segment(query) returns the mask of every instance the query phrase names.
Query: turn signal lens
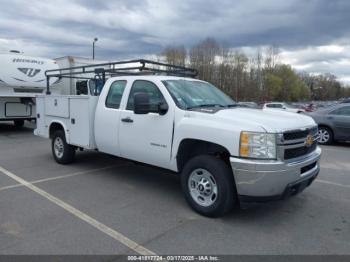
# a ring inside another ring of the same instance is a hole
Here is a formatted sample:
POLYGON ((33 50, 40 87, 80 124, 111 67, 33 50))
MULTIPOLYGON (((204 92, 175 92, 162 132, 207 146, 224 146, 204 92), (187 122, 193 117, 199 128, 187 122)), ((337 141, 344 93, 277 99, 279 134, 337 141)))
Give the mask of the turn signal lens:
POLYGON ((248 145, 249 141, 249 137, 247 132, 242 132, 241 135, 241 145, 248 145))
POLYGON ((240 156, 244 157, 248 157, 249 155, 249 146, 243 146, 243 144, 240 148, 240 156))

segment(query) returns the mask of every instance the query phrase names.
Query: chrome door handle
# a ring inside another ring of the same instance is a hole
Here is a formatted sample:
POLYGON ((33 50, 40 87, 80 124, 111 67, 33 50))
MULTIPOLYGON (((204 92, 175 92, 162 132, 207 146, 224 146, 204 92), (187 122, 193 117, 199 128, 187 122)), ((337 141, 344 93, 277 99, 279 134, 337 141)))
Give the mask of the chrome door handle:
POLYGON ((125 117, 127 118, 122 118, 121 121, 124 122, 128 123, 132 123, 134 121, 129 117, 125 117))

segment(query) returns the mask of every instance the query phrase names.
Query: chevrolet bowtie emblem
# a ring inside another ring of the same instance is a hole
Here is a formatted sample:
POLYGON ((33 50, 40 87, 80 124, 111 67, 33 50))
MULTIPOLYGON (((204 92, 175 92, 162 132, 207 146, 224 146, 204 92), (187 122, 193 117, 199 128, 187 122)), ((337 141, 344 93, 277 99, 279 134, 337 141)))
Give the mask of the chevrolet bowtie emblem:
POLYGON ((313 137, 310 135, 308 135, 305 142, 306 147, 308 147, 312 146, 313 142, 313 137))

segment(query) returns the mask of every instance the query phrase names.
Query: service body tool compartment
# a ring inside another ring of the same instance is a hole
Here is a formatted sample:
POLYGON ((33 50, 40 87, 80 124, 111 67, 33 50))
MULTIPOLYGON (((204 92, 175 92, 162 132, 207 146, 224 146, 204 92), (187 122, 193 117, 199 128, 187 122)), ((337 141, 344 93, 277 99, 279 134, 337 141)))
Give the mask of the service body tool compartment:
POLYGON ((45 99, 45 114, 49 116, 55 116, 65 118, 69 118, 69 96, 46 96, 45 99))
POLYGON ((68 96, 58 96, 45 95, 36 97, 38 118, 37 119, 37 129, 33 132, 37 135, 48 138, 50 131, 50 127, 53 123, 61 125, 65 132, 67 143, 79 147, 90 149, 95 149, 95 145, 93 129, 95 110, 98 99, 98 97, 72 95, 68 96))
POLYGON ((69 132, 70 134, 69 139, 70 144, 80 146, 85 148, 89 148, 90 144, 90 135, 91 137, 90 125, 89 99, 88 96, 75 96, 69 98, 70 119, 69 124, 69 132))

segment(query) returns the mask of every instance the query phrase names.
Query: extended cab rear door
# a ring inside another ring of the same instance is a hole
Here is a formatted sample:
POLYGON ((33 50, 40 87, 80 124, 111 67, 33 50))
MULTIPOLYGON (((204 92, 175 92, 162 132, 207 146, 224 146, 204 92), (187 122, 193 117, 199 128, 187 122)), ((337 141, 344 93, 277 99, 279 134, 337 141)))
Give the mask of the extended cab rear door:
POLYGON ((101 94, 98 105, 96 109, 95 118, 95 139, 98 150, 102 152, 118 156, 120 156, 119 135, 119 129, 121 112, 121 108, 122 98, 128 82, 125 80, 119 80, 119 79, 113 82, 112 82, 106 94, 105 93, 101 94))
POLYGON ((125 110, 122 110, 120 120, 119 139, 121 155, 126 158, 141 162, 166 168, 169 168, 173 132, 174 110, 170 108, 164 116, 157 113, 139 114, 135 114, 133 111, 133 97, 136 92, 147 92, 150 97, 150 101, 152 105, 156 106, 161 102, 169 104, 161 90, 154 82, 146 80, 134 80, 130 89, 125 110))

